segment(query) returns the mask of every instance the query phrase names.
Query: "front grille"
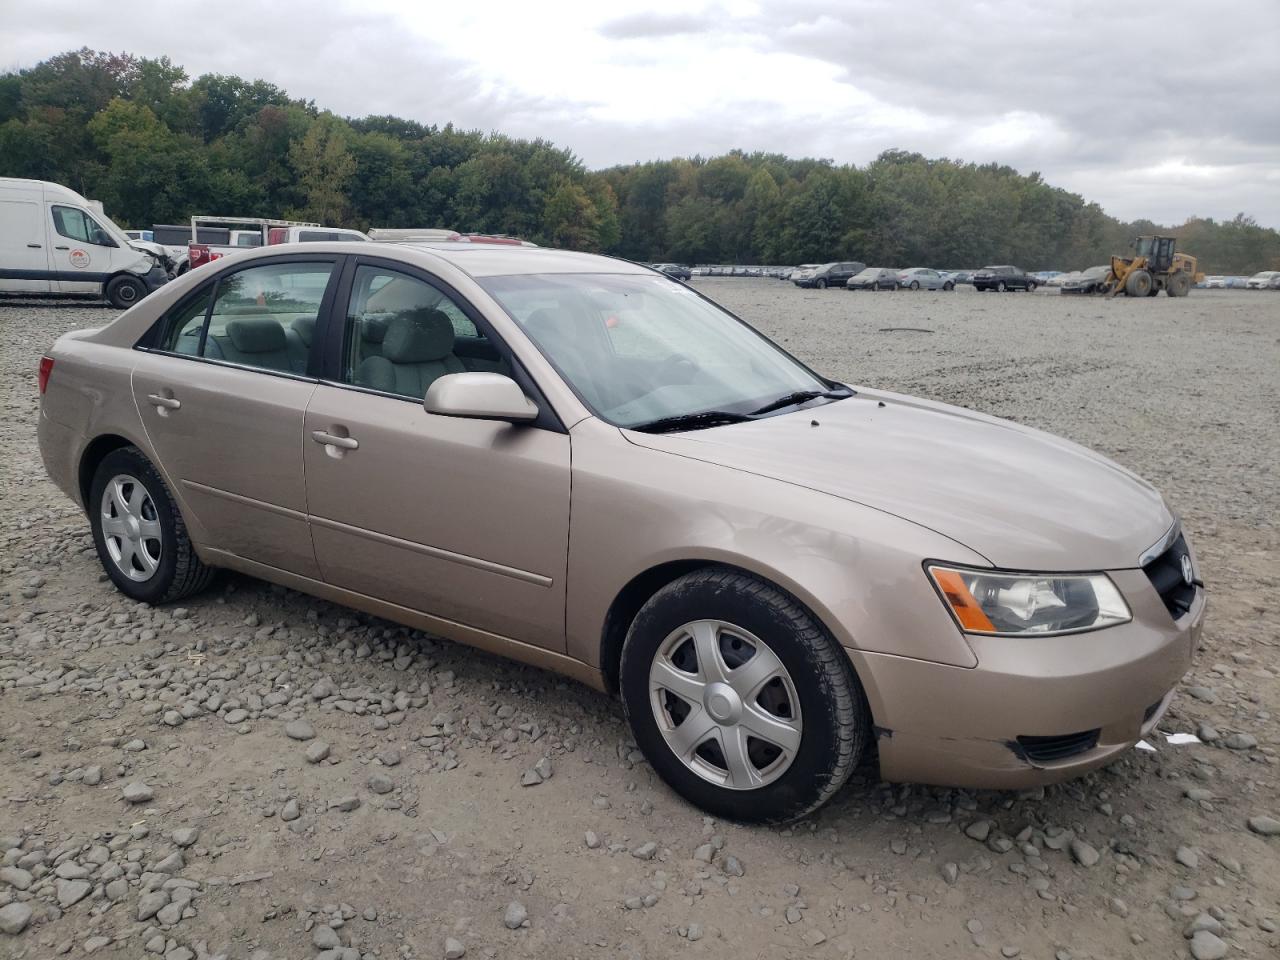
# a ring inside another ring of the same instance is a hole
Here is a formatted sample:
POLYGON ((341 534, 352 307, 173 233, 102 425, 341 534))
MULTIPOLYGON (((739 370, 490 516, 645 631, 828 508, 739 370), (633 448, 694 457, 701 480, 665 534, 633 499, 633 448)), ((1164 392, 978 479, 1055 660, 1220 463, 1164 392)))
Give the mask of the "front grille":
POLYGON ((1183 576, 1182 559, 1189 553, 1185 538, 1180 534, 1171 546, 1163 553, 1143 567, 1144 571, 1166 607, 1175 620, 1181 617, 1190 610, 1195 597, 1196 588, 1195 584, 1187 584, 1183 576))
POLYGON ((1100 728, 1077 733, 1054 736, 1017 736, 1017 744, 1027 759, 1036 763, 1047 763, 1064 760, 1089 751, 1096 747, 1100 733, 1100 728))

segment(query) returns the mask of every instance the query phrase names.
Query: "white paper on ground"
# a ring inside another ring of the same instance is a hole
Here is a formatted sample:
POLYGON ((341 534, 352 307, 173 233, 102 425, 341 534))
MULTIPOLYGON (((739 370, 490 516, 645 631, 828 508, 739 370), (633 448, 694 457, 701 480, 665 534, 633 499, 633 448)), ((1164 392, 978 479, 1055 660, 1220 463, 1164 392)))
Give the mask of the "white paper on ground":
POLYGON ((1187 733, 1175 733, 1166 735, 1167 742, 1172 745, 1179 745, 1202 742, 1196 735, 1187 733))
POLYGON ((1148 751, 1152 752, 1156 752, 1156 748, 1145 740, 1139 740, 1136 745, 1136 749, 1148 751))

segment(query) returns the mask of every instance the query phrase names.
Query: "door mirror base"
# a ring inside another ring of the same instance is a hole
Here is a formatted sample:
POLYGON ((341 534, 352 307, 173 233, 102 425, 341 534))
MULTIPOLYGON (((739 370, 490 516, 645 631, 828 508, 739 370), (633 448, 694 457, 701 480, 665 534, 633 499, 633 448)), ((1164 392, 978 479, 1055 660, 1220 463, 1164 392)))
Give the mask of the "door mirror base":
POLYGON ((513 379, 504 375, 490 372, 465 372, 438 377, 429 387, 423 401, 424 409, 429 413, 454 417, 521 422, 533 421, 538 415, 538 408, 513 379))

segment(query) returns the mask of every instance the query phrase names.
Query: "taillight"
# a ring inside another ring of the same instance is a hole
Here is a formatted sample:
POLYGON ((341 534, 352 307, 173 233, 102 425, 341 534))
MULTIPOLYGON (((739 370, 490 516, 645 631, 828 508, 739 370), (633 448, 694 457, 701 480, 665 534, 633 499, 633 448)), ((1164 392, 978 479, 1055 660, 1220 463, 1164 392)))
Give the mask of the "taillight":
POLYGON ((38 384, 39 394, 43 395, 46 391, 51 373, 54 365, 54 359, 48 356, 43 356, 39 362, 38 371, 38 384))

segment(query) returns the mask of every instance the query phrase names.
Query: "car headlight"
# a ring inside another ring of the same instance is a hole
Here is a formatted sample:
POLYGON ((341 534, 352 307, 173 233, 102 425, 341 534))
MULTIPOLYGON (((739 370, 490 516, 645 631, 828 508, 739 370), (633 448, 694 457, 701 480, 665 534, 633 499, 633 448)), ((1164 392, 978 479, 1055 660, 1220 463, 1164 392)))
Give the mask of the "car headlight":
POLYGON ((1060 575, 1012 573, 930 565, 926 569, 962 631, 969 633, 992 635, 1042 635, 1096 630, 1130 621, 1133 617, 1124 599, 1109 577, 1105 573, 1060 575))

